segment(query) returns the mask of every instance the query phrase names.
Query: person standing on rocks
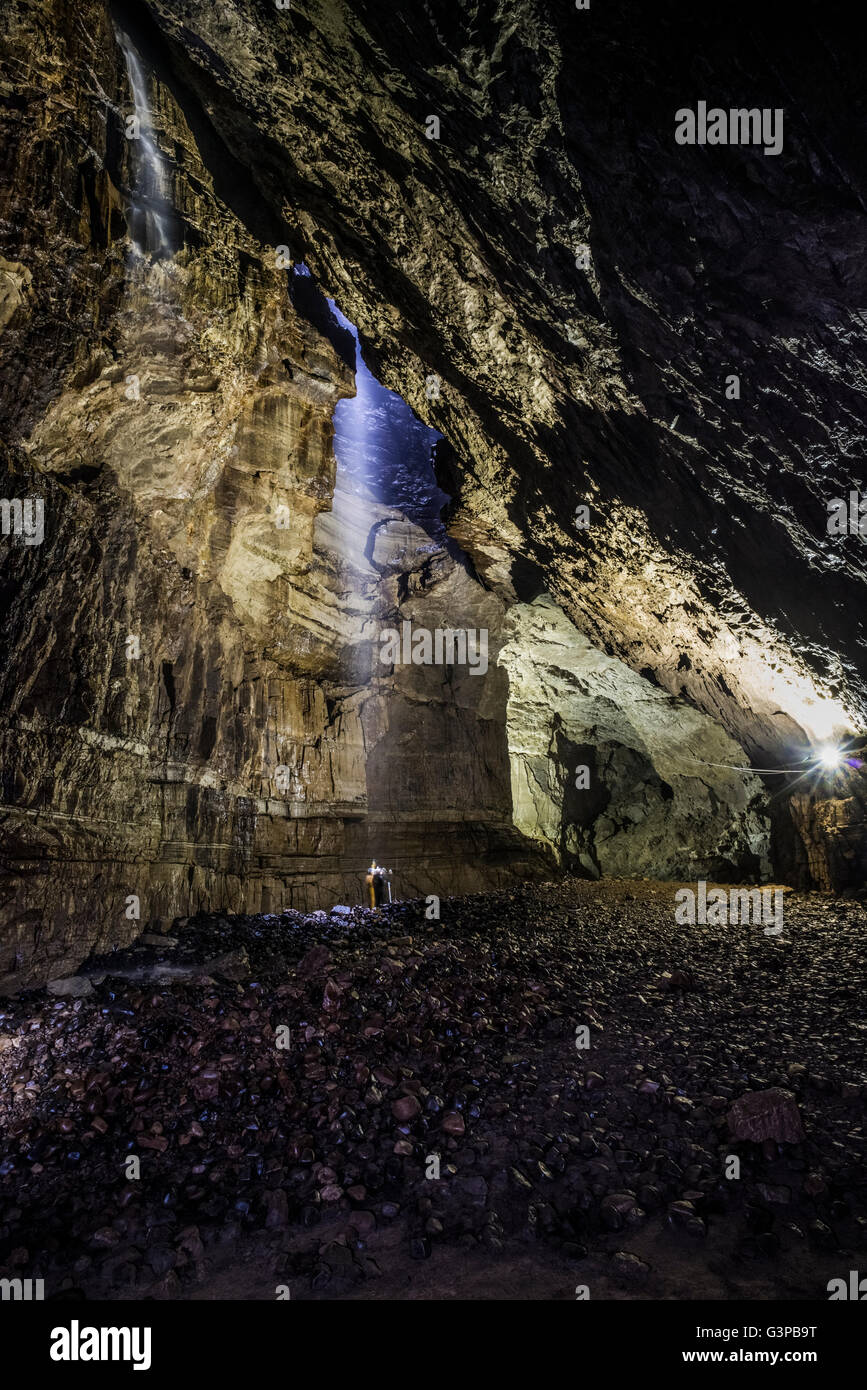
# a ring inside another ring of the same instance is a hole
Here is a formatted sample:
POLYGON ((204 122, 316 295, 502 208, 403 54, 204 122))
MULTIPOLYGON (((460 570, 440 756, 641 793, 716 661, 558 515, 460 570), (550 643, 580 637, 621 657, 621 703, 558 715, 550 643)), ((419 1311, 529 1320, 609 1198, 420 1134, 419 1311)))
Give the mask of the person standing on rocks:
POLYGON ((386 875, 387 871, 376 863, 375 857, 368 871, 366 878, 371 909, 376 910, 383 905, 385 898, 386 875))

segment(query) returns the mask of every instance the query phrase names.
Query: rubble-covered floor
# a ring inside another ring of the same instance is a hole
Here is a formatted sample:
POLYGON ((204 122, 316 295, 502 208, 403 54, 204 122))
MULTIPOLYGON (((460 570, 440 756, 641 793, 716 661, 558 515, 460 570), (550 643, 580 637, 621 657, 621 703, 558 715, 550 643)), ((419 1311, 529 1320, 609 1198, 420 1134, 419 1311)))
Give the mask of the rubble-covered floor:
POLYGON ((442 921, 426 921, 423 903, 400 903, 374 914, 193 919, 174 935, 88 963, 75 985, 82 997, 36 992, 0 1003, 0 1276, 44 1277, 47 1297, 270 1298, 283 1286, 292 1297, 570 1298, 585 1284, 591 1297, 827 1298, 827 1282, 863 1262, 867 1233, 864 907, 859 902, 787 894, 784 935, 771 939, 758 928, 676 926, 673 884, 570 881, 442 902, 442 921), (801 1142, 758 1144, 729 1134, 730 1104, 747 1092, 778 1087, 793 1093, 807 1137, 801 1142), (740 1157, 740 1179, 724 1177, 727 1155, 740 1157), (576 1049, 575 1029, 590 1026, 590 1050, 576 1049), (430 1154, 440 1154, 440 1179, 424 1176, 430 1154), (124 1175, 130 1154, 141 1158, 140 1179, 124 1175))

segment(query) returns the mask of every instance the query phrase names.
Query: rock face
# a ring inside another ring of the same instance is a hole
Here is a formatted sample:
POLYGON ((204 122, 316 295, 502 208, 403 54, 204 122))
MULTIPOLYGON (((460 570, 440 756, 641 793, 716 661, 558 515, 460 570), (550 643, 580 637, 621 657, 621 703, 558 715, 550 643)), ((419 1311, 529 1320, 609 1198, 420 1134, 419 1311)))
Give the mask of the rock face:
POLYGON ((769 843, 764 790, 758 778, 725 768, 743 759, 743 752, 718 724, 591 646, 549 598, 510 608, 506 627, 511 638, 499 657, 509 674, 508 724, 515 824, 527 834, 543 838, 567 865, 597 875, 732 879, 759 878, 769 871, 769 843))
MULTIPOLYGON (((801 886, 815 886, 824 890, 861 890, 867 880, 867 790, 861 777, 846 776, 844 795, 834 794, 839 788, 839 778, 824 779, 826 785, 810 792, 794 792, 788 807, 798 834, 794 842, 794 856, 786 865, 788 880, 801 886)), ((792 844, 790 840, 787 846, 791 852, 792 844)))
MULTIPOLYGON (((151 0, 154 43, 225 145, 254 171, 261 194, 286 218, 285 235, 356 323, 377 373, 449 440, 439 459, 440 481, 454 497, 450 525, 485 581, 511 601, 547 589, 588 639, 720 721, 760 766, 801 768, 812 744, 864 723, 864 579, 857 536, 828 535, 828 505, 862 482, 856 461, 863 452, 863 163, 850 115, 862 103, 859 66, 833 14, 812 15, 809 28, 673 4, 660 13, 633 2, 592 13, 522 1, 493 17, 441 0, 397 22, 373 3, 319 3, 266 17, 243 1, 229 11, 151 0), (727 108, 753 102, 784 112, 783 150, 676 145, 674 112, 698 99, 727 108), (590 528, 575 527, 579 505, 590 506, 590 528)), ((845 808, 826 814, 790 817, 784 800, 775 835, 776 857, 803 887, 863 879, 863 863, 839 852, 845 808)), ((817 801, 864 801, 860 775, 817 787, 817 801)))
POLYGON ((813 31, 677 5, 650 11, 638 1, 585 13, 524 0, 491 17, 443 0, 398 20, 370 0, 330 0, 267 15, 247 0, 223 10, 192 0, 151 0, 147 7, 166 56, 230 150, 250 167, 271 207, 279 210, 313 271, 361 330, 379 375, 449 439, 457 455, 449 491, 459 494, 451 526, 486 576, 504 586, 534 565, 580 630, 722 720, 748 749, 791 759, 790 742, 864 714, 862 584, 856 541, 827 536, 827 501, 846 494, 862 440, 864 263, 859 251, 865 177, 850 117, 862 101, 859 68, 833 19, 812 16, 813 31), (747 92, 784 111, 784 151, 768 158, 759 147, 680 146, 675 141, 675 111, 692 99, 727 108, 743 105, 747 92), (575 532, 575 506, 591 507, 590 532, 575 532), (730 373, 740 375, 738 400, 725 396, 730 373), (430 372, 442 378, 438 398, 425 394, 430 372), (429 112, 440 119, 439 139, 427 139, 429 112), (587 246, 590 269, 578 269, 576 249, 587 246))
MULTIPOLYGON (((0 118, 4 164, 0 204, 0 492, 44 507, 44 539, 0 538, 2 809, 1 989, 66 976, 87 953, 199 909, 263 911, 358 902, 370 854, 395 868, 399 896, 492 889, 565 863, 589 872, 683 873, 687 865, 718 876, 762 874, 767 852, 755 778, 708 764, 793 759, 793 748, 862 711, 860 570, 850 540, 824 535, 825 492, 844 493, 858 435, 860 262, 851 250, 859 193, 848 141, 827 110, 813 110, 796 60, 787 150, 775 163, 754 151, 682 150, 672 143, 671 25, 628 7, 616 18, 577 13, 555 19, 533 0, 485 21, 445 0, 396 21, 374 4, 323 0, 285 10, 184 0, 131 7, 22 0, 9 17, 0 62, 15 99, 0 118), (401 626, 486 632, 489 669, 384 662, 381 633, 401 626), (351 332, 317 297, 314 279, 359 326, 366 363, 417 415, 373 393, 365 406, 363 443, 335 453, 343 409, 368 387, 351 332), (585 802, 568 793, 574 753, 596 779, 585 802), (773 334, 754 320, 760 299, 774 303, 773 334), (742 374, 741 400, 722 396, 728 369, 742 374), (624 701, 648 710, 648 730, 638 732, 624 701), (426 471, 427 426, 443 436, 426 471), (425 139, 428 112, 439 116, 440 140, 425 139), (576 268, 576 244, 588 243, 590 269, 576 268), (551 595, 540 632, 538 594, 551 595), (446 534, 437 512, 450 495, 446 534)), ((796 879, 830 886, 860 864, 829 844, 846 815, 825 811, 832 785, 818 806, 776 823, 776 840, 796 879)), ((735 83, 724 45, 713 80, 722 103, 735 83)))
MULTIPOLYGON (((20 422, 7 496, 21 477, 45 495, 46 535, 40 548, 5 541, 2 555, 8 604, 3 698, 5 922, 0 974, 9 989, 71 969, 91 947, 133 939, 146 921, 161 922, 203 907, 275 909, 359 901, 371 853, 398 869, 399 896, 472 890, 543 871, 550 861, 511 826, 503 673, 482 680, 432 667, 387 667, 379 661, 378 628, 388 621, 497 628, 504 609, 444 549, 404 514, 351 491, 352 475, 335 492, 334 409, 353 389, 354 343, 331 322, 331 341, 293 305, 285 270, 218 197, 186 120, 165 86, 150 81, 151 120, 170 176, 174 255, 156 255, 112 216, 125 202, 106 174, 89 222, 98 223, 103 254, 85 290, 65 276, 63 292, 94 307, 111 290, 112 313, 62 359, 58 349, 40 406, 20 422)), ((7 381, 17 365, 44 364, 36 343, 45 325, 8 291, 7 381)), ((124 63, 109 27, 98 81, 123 99, 124 63)), ((115 178, 135 178, 135 160, 111 128, 92 156, 104 169, 114 139, 115 178)), ((58 40, 57 62, 82 70, 91 57, 58 40)), ((55 188, 58 202, 87 196, 73 178, 55 188)), ((30 277, 56 275, 51 249, 30 277)), ((58 235, 62 211, 53 205, 43 213, 58 235)), ((37 232, 16 228, 29 255, 37 232)), ((19 289, 29 283, 22 269, 6 281, 19 289)))

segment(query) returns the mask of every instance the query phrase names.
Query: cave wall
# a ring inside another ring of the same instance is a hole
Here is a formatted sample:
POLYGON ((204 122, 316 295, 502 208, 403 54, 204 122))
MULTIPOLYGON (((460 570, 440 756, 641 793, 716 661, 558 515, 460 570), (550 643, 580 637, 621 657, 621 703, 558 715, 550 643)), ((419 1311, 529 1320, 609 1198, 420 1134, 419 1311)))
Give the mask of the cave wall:
MULTIPOLYGON (((356 900, 369 854, 395 864, 403 894, 493 887, 562 863, 615 873, 637 856, 653 873, 677 873, 685 811, 700 808, 699 863, 749 875, 766 866, 765 832, 750 775, 700 781, 679 768, 675 728, 651 750, 576 697, 576 680, 622 677, 622 689, 678 715, 689 747, 773 764, 863 718, 863 573, 855 538, 825 535, 826 499, 861 483, 864 370, 860 75, 823 32, 779 39, 776 59, 757 17, 735 38, 722 19, 631 5, 582 13, 523 0, 495 9, 441 0, 394 15, 365 0, 298 0, 288 11, 252 3, 45 4, 16 0, 1 40, 0 383, 2 493, 45 499, 45 541, 0 544, 3 917, 0 976, 9 988, 70 968, 90 946, 131 939, 143 925, 204 908, 264 910, 356 900), (451 496, 447 541, 396 508, 341 487, 333 452, 332 412, 355 389, 347 347, 289 295, 282 244, 359 325, 367 363, 446 439, 437 453, 438 480, 451 496), (150 72, 155 134, 170 180, 175 257, 137 257, 128 236, 138 154, 123 133, 131 95, 113 23, 126 26, 150 72), (786 106, 784 154, 675 147, 672 111, 704 94, 722 103, 786 106), (492 653, 489 676, 379 663, 378 629, 404 618, 430 626, 488 626, 492 653), (571 627, 565 675, 514 607, 545 589, 571 627), (579 806, 567 793, 567 765, 584 747, 597 772, 596 800, 579 806), (726 401, 724 379, 740 373, 742 399, 726 401), (441 119, 440 139, 425 138, 429 113, 441 119)), ((859 881, 864 798, 826 784, 785 806, 787 858, 806 887, 859 881)))
MULTIPOLYGON (((487 583, 510 602, 545 587, 589 640, 719 721, 760 767, 800 767, 816 745, 861 731, 865 717, 865 576, 859 535, 828 535, 828 503, 864 485, 865 99, 859 59, 838 9, 822 5, 797 20, 773 6, 620 3, 577 8, 524 0, 497 7, 440 0, 395 14, 368 0, 301 0, 288 11, 265 13, 248 0, 216 10, 196 0, 148 0, 147 9, 182 84, 195 95, 223 146, 251 166, 264 199, 285 218, 286 236, 360 327, 370 363, 453 448, 441 458, 441 482, 454 499, 449 526, 487 583), (699 102, 783 111, 783 149, 677 145, 674 112, 699 102), (590 527, 574 524, 580 505, 590 506, 590 527), (427 139, 431 114, 440 122, 439 139, 427 139)), ((787 802, 785 842, 798 837, 802 850, 783 859, 835 863, 861 812, 822 812, 825 801, 864 803, 863 776, 852 771, 845 784, 813 786, 816 811, 807 818, 787 802)))
MULTIPOLYGON (((497 886, 546 869, 549 859, 511 826, 504 676, 495 670, 487 682, 431 668, 386 668, 378 659, 377 629, 391 615, 425 624, 500 623, 504 607, 423 533, 410 545, 412 526, 400 511, 337 492, 332 419, 336 402, 354 391, 353 371, 326 336, 293 307, 286 271, 218 195, 184 114, 161 81, 150 84, 154 128, 170 179, 178 253, 162 260, 138 253, 126 232, 137 153, 120 133, 129 101, 124 65, 104 11, 94 5, 81 21, 43 28, 38 7, 30 9, 36 74, 64 73, 58 129, 48 129, 36 87, 5 147, 19 150, 19 162, 7 177, 6 265, 12 265, 2 375, 6 398, 5 494, 45 497, 45 540, 37 547, 10 536, 0 550, 4 602, 1 988, 13 988, 69 970, 92 948, 129 941, 144 927, 203 909, 265 911, 359 901, 371 853, 395 868, 400 896, 497 886), (92 145, 83 152, 80 133, 89 114, 92 145)), ((30 30, 12 36, 19 52, 30 30)))
POLYGON ((758 776, 742 771, 744 753, 719 724, 592 646, 547 595, 530 604, 516 604, 509 610, 500 661, 509 674, 508 726, 515 824, 527 834, 543 838, 564 866, 593 876, 642 876, 683 880, 762 881, 770 873, 770 826, 766 793, 758 776))
POLYGON ((247 0, 215 9, 196 0, 149 0, 146 7, 178 72, 227 148, 245 161, 320 281, 359 325, 371 363, 456 450, 446 489, 457 498, 450 528, 490 583, 512 598, 516 561, 542 570, 548 590, 589 639, 718 719, 760 764, 785 765, 796 747, 864 719, 864 574, 856 538, 828 537, 826 501, 861 483, 864 436, 863 84, 853 49, 827 6, 799 24, 779 24, 759 7, 594 5, 586 11, 523 0, 497 8, 440 0, 395 14, 368 0, 308 0, 268 13, 247 0), (784 150, 769 158, 758 148, 685 147, 674 143, 676 109, 697 101, 784 109, 784 150), (575 507, 590 503, 590 530, 575 530, 575 507), (740 376, 740 399, 726 398, 726 377, 740 376), (429 113, 440 118, 440 139, 425 138, 429 113), (576 267, 576 247, 591 250, 589 270, 576 267), (442 382, 435 400, 426 393, 431 372, 442 382))

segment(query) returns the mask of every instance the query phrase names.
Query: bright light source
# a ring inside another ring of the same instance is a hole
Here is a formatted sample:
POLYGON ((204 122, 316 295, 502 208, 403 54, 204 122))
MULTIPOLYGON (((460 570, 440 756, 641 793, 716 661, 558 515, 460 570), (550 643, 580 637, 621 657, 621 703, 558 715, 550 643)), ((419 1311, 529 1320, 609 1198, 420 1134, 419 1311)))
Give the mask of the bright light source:
POLYGON ((829 746, 819 750, 818 762, 826 769, 831 770, 838 768, 842 760, 842 755, 839 749, 829 746))

